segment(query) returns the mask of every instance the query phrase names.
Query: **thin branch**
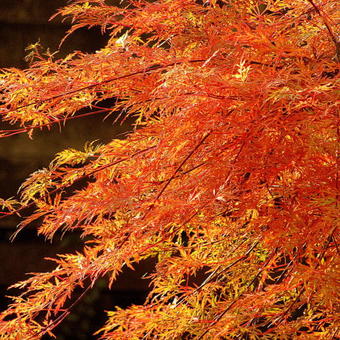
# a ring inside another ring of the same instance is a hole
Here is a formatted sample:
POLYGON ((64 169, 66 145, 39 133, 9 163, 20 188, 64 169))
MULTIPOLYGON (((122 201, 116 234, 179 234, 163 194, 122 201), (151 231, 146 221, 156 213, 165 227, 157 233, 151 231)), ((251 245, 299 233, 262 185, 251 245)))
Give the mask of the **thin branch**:
POLYGON ((105 80, 88 85, 69 91, 56 95, 35 101, 15 108, 5 112, 6 114, 17 111, 17 110, 39 104, 45 103, 45 102, 57 99, 77 93, 86 90, 90 89, 116 81, 132 77, 136 75, 147 74, 152 72, 181 64, 188 63, 197 63, 204 62, 204 59, 198 59, 196 60, 178 61, 171 63, 167 65, 154 65, 135 72, 116 77, 112 77, 105 80))
POLYGON ((190 158, 195 152, 204 142, 209 136, 211 133, 211 131, 209 131, 191 151, 184 159, 176 169, 174 173, 172 175, 167 181, 156 197, 152 206, 151 204, 151 208, 157 200, 158 200, 169 185, 174 178, 175 178, 177 174, 183 166, 190 158))
MULTIPOLYGON (((201 284, 200 286, 199 286, 193 291, 190 294, 182 296, 177 302, 175 306, 176 307, 180 304, 187 298, 192 295, 196 293, 200 290, 207 284, 215 277, 217 277, 223 273, 224 272, 230 269, 240 262, 248 257, 251 252, 255 247, 258 243, 257 241, 245 254, 234 261, 227 266, 221 269, 222 266, 218 266, 201 284)), ((233 252, 237 250, 246 240, 243 240, 237 247, 233 249, 233 252)))
MULTIPOLYGON (((86 177, 91 176, 96 173, 104 170, 111 167, 128 160, 134 157, 151 150, 155 148, 157 146, 152 146, 145 149, 137 151, 137 152, 129 156, 110 163, 102 166, 87 173, 74 180, 73 184, 74 183, 78 182, 86 177)), ((32 202, 15 210, 9 213, 5 212, 0 215, 0 219, 7 217, 10 215, 18 214, 21 211, 27 208, 29 208, 35 205, 35 202, 32 202)), ((60 191, 66 187, 67 185, 65 184, 55 189, 48 193, 49 195, 54 194, 60 191)), ((12 242, 17 235, 23 228, 24 227, 20 228, 11 236, 11 237, 12 242)), ((44 215, 38 216, 41 217, 45 215, 49 213, 47 211, 44 215)))
MULTIPOLYGON (((54 329, 70 314, 70 310, 77 305, 93 285, 92 281, 81 294, 81 295, 74 300, 63 312, 46 327, 40 332, 39 331, 39 336, 45 335, 45 334, 50 332, 54 329)), ((32 336, 27 340, 36 339, 36 336, 32 336)))
MULTIPOLYGON (((272 322, 271 321, 271 325, 275 325, 274 324, 278 325, 283 322, 284 317, 289 313, 292 308, 306 290, 305 286, 303 286, 296 297, 283 313, 282 312, 281 316, 272 322)), ((328 237, 328 239, 323 248, 323 250, 319 257, 320 259, 321 260, 325 255, 333 238, 333 236, 336 230, 336 227, 334 227, 328 237)), ((315 268, 316 270, 319 266, 321 262, 321 261, 316 264, 315 268)))
MULTIPOLYGON (((209 326, 197 339, 197 340, 201 340, 208 333, 212 327, 218 323, 221 319, 237 302, 247 291, 252 284, 256 281, 263 271, 269 262, 276 253, 278 249, 275 249, 268 258, 267 260, 258 271, 257 273, 250 282, 246 285, 244 290, 226 307, 223 311, 214 318, 214 320, 209 326)), ((259 242, 260 241, 256 241, 252 247, 248 250, 248 254, 249 253, 256 247, 259 242)))
POLYGON ((322 13, 318 6, 315 4, 313 0, 308 0, 308 1, 313 7, 318 14, 322 19, 328 31, 331 38, 335 45, 336 49, 336 55, 338 62, 340 59, 340 43, 337 38, 328 22, 325 17, 322 13))

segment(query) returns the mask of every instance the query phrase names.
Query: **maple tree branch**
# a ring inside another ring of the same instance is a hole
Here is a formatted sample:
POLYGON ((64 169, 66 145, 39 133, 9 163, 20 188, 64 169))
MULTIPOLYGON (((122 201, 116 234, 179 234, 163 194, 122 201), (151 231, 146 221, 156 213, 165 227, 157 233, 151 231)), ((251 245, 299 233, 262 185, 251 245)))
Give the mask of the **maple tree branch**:
POLYGON ((333 233, 332 238, 334 243, 337 251, 338 255, 340 255, 340 252, 339 247, 335 236, 333 233))
POLYGON ((322 19, 328 31, 331 38, 335 45, 336 51, 336 57, 339 62, 340 60, 340 43, 337 38, 328 22, 322 13, 319 7, 315 4, 313 0, 307 0, 313 7, 322 19))
MULTIPOLYGON (((276 324, 277 325, 283 322, 284 318, 290 311, 295 304, 306 290, 306 286, 303 286, 296 297, 283 313, 280 316, 280 317, 270 323, 272 325, 276 324)), ((329 235, 327 241, 323 247, 323 250, 319 257, 320 261, 315 265, 315 269, 317 269, 320 265, 322 259, 325 255, 328 249, 335 231, 336 231, 337 227, 334 227, 330 234, 329 235)))
MULTIPOLYGON (((248 289, 257 279, 263 271, 271 259, 275 254, 277 252, 277 248, 272 252, 271 256, 268 257, 267 261, 263 264, 261 268, 258 272, 249 283, 245 286, 245 290, 242 291, 225 309, 219 314, 214 318, 214 320, 209 326, 197 339, 197 340, 201 340, 208 333, 212 327, 218 323, 221 319, 237 302, 245 293, 248 289)), ((259 241, 256 241, 253 245, 247 252, 245 255, 247 258, 254 248, 258 245, 259 241)))
POLYGON ((42 99, 20 106, 10 110, 6 111, 6 114, 17 111, 17 110, 31 106, 44 103, 45 102, 71 95, 81 91, 91 89, 101 85, 104 85, 115 81, 124 79, 132 77, 136 75, 147 74, 157 70, 164 69, 175 66, 180 64, 189 63, 195 63, 204 62, 206 59, 194 59, 196 60, 177 61, 170 63, 166 65, 153 65, 138 71, 123 75, 109 78, 105 80, 88 85, 72 90, 64 92, 63 93, 42 99))
POLYGON ((209 131, 191 151, 183 160, 180 164, 176 169, 172 175, 167 181, 156 197, 154 201, 154 203, 158 200, 171 182, 176 176, 177 174, 183 166, 190 158, 195 152, 204 142, 209 136, 210 135, 212 131, 209 131))
MULTIPOLYGON (((137 151, 137 152, 129 156, 111 163, 104 165, 85 174, 76 179, 75 179, 73 183, 75 183, 86 177, 90 176, 98 172, 106 169, 123 162, 128 160, 140 154, 148 151, 155 148, 157 146, 152 146, 145 149, 137 151)), ((10 212, 1 213, 0 218, 1 219, 9 216, 14 214, 18 214, 19 212, 23 210, 31 207, 35 205, 36 203, 37 202, 32 202, 15 210, 10 212)), ((49 195, 54 194, 67 187, 67 184, 64 184, 48 193, 49 195)), ((20 228, 12 235, 10 239, 13 241, 14 239, 17 235, 23 228, 24 227, 20 228)), ((50 212, 46 212, 42 215, 38 217, 42 217, 50 212)), ((57 176, 55 179, 58 178, 57 176)))
MULTIPOLYGON (((96 111, 92 111, 81 114, 76 114, 72 116, 66 116, 61 118, 55 119, 53 121, 39 125, 35 126, 33 125, 29 125, 22 128, 14 129, 10 129, 0 130, 0 138, 5 138, 13 136, 22 133, 28 132, 38 127, 38 128, 49 127, 55 124, 65 123, 66 121, 93 115, 107 112, 112 111, 116 107, 108 107, 108 108, 95 105, 91 104, 91 107, 99 109, 96 111)), ((140 102, 137 104, 145 104, 149 102, 155 102, 156 100, 160 100, 169 99, 169 97, 159 97, 155 98, 149 99, 140 102)), ((191 96, 196 95, 200 96, 203 94, 197 94, 193 92, 189 92, 181 94, 183 96, 191 96)), ((113 123, 116 123, 122 115, 123 112, 120 112, 113 123)), ((104 120, 111 114, 109 114, 102 119, 104 120)), ((116 108, 117 112, 120 109, 116 108)), ((223 96, 223 98, 229 98, 227 97, 223 96)), ((17 109, 13 109, 14 112, 17 109)), ((12 112, 11 110, 7 112, 12 112)), ((114 97, 117 98, 117 96, 114 97)))
MULTIPOLYGON (((44 335, 49 332, 50 332, 54 329, 70 314, 70 310, 77 305, 93 285, 93 282, 90 282, 89 284, 81 294, 56 318, 47 326, 42 330, 38 334, 44 335)), ((34 336, 26 340, 35 339, 35 336, 34 336)))
MULTIPOLYGON (((201 290, 204 286, 210 282, 216 277, 235 266, 238 263, 243 260, 247 258, 256 245, 250 248, 245 254, 234 261, 225 267, 221 269, 222 266, 218 266, 197 288, 188 295, 184 295, 179 299, 174 307, 176 307, 180 304, 190 296, 196 293, 201 290)), ((246 240, 243 240, 238 246, 234 248, 232 252, 236 251, 246 240)))

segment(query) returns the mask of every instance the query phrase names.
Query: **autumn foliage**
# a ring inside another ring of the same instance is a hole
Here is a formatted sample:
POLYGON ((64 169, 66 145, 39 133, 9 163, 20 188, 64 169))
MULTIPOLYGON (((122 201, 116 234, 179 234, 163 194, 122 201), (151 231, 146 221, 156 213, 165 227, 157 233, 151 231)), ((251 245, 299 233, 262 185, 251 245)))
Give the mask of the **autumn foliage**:
POLYGON ((47 168, 36 171, 21 185, 20 198, 1 201, 4 216, 21 212, 27 207, 35 208, 33 213, 22 218, 19 230, 33 223, 47 240, 77 229, 85 239, 82 252, 60 255, 55 258, 56 267, 52 272, 38 273, 14 286, 24 290, 0 316, 0 339, 39 339, 52 331, 68 314, 74 303, 74 290, 80 287, 85 291, 91 288, 97 279, 106 276, 110 286, 125 266, 131 267, 147 257, 157 260, 148 297, 144 305, 135 305, 124 310, 113 306, 106 323, 96 336, 101 339, 331 339, 339 336, 337 314, 339 267, 337 221, 339 194, 338 162, 339 114, 336 104, 340 47, 335 30, 336 0, 224 0, 220 1, 168 0, 90 1, 74 0, 58 11, 60 15, 72 21, 71 33, 78 28, 98 26, 110 34, 106 47, 93 54, 75 52, 62 60, 31 45, 31 65, 27 70, 3 69, 0 76, 0 113, 3 120, 16 125, 10 130, 1 131, 2 138, 25 131, 34 137, 34 130, 62 123, 86 110, 124 117, 135 116, 137 128, 124 140, 113 140, 106 145, 89 142, 82 151, 71 149, 60 152, 47 168), (87 184, 80 190, 73 189, 78 182, 85 179, 87 184), (114 98, 111 108, 103 107, 103 100, 114 98), (198 272, 204 280, 197 281, 198 272))

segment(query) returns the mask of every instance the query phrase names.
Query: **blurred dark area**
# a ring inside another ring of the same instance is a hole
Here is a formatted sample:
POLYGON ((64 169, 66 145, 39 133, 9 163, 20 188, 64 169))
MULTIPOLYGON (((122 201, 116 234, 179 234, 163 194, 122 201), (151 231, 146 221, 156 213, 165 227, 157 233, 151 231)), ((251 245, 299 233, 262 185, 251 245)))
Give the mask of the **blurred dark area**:
MULTIPOLYGON (((47 166, 56 153, 68 147, 82 149, 86 142, 96 140, 100 143, 105 143, 114 138, 123 138, 131 128, 131 121, 127 120, 124 124, 114 123, 116 117, 108 117, 104 120, 105 114, 71 120, 61 129, 57 126, 49 130, 35 131, 32 141, 25 133, 0 139, 0 198, 15 197, 20 184, 34 171, 47 166)), ((58 18, 48 21, 57 9, 67 4, 67 0, 0 0, 0 68, 18 67, 23 68, 28 66, 24 58, 26 54, 25 48, 29 45, 38 42, 45 48, 53 52, 58 50, 59 44, 69 27, 58 18)), ((26 273, 50 270, 54 267, 53 263, 43 258, 82 249, 83 242, 77 233, 66 235, 61 239, 56 238, 51 244, 36 234, 36 226, 32 225, 19 233, 12 243, 9 238, 15 231, 20 219, 13 217, 0 219, 0 310, 5 309, 10 300, 5 295, 14 295, 19 292, 7 287, 28 277, 26 273)), ((125 269, 112 289, 108 290, 105 278, 99 280, 96 285, 73 309, 67 320, 56 329, 57 340, 77 340, 94 339, 93 332, 100 328, 105 320, 105 310, 113 310, 115 306, 126 307, 132 304, 142 304, 146 296, 149 282, 140 278, 146 273, 152 271, 152 261, 140 263, 134 271, 125 269)), ((97 28, 79 30, 68 38, 61 47, 56 57, 60 58, 75 50, 91 53, 103 47, 108 37, 97 28)), ((0 130, 14 128, 7 124, 0 122, 0 130)), ((83 292, 75 292, 75 298, 83 292)), ((47 336, 42 339, 51 339, 47 336)))

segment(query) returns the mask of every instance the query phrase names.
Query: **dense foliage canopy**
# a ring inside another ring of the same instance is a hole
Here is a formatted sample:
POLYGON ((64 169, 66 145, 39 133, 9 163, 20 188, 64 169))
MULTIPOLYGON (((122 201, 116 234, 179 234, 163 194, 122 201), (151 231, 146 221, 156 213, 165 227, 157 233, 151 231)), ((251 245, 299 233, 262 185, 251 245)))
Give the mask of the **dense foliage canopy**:
POLYGON ((51 53, 41 53, 37 45, 31 46, 31 65, 27 70, 3 69, 0 76, 1 119, 17 126, 1 132, 1 138, 26 131, 33 137, 35 129, 63 123, 72 117, 91 110, 124 117, 131 115, 136 118, 136 129, 124 140, 113 140, 105 146, 89 142, 82 151, 71 149, 60 152, 47 168, 36 171, 22 185, 19 199, 1 200, 4 216, 21 212, 30 206, 35 212, 22 218, 19 230, 33 223, 48 240, 62 233, 80 230, 85 240, 82 252, 59 255, 54 259, 56 266, 52 272, 34 274, 14 287, 25 289, 0 316, 0 339, 40 339, 43 334, 49 334, 68 314, 74 303, 74 288, 90 289, 98 278, 106 276, 110 286, 125 265, 129 267, 146 258, 156 259, 149 296, 145 304, 109 311, 107 322, 96 336, 105 339, 328 339, 337 337, 338 236, 336 227, 339 201, 338 166, 339 113, 336 101, 340 49, 335 30, 336 0, 206 0, 128 0, 119 2, 74 0, 58 12, 73 23, 70 33, 79 28, 98 25, 111 36, 105 47, 93 54, 76 52, 61 60, 51 53), (110 109, 103 105, 103 100, 115 98, 110 109), (75 185, 85 179, 85 188, 74 190, 75 185))

